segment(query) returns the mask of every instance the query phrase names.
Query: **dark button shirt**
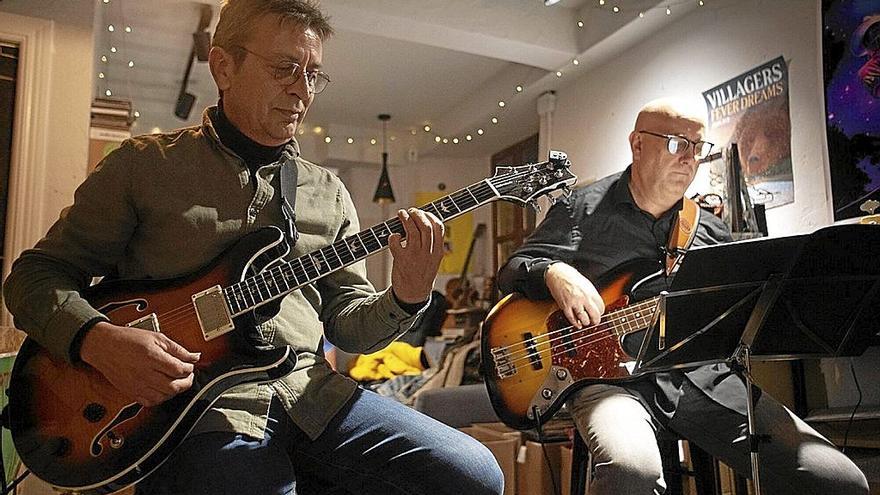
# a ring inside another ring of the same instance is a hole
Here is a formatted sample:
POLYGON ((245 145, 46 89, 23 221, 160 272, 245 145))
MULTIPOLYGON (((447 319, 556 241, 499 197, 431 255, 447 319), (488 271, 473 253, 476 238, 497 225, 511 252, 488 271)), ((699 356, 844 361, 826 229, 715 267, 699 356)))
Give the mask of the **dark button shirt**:
MULTIPOLYGON (((657 218, 637 206, 629 188, 631 171, 628 167, 624 172, 612 175, 575 191, 571 196, 552 207, 544 220, 501 269, 498 276, 499 286, 503 293, 520 292, 532 299, 545 299, 550 297, 544 278, 547 268, 556 261, 562 261, 576 268, 594 283, 613 272, 616 267, 637 260, 644 260, 643 266, 656 268, 643 273, 662 271, 665 258, 665 248, 675 214, 681 207, 681 201, 657 218)), ((669 417, 673 414, 681 392, 682 372, 654 374, 650 379, 636 381, 626 387, 639 394, 655 413, 669 417)), ((702 212, 693 246, 716 244, 732 240, 727 228, 716 216, 702 212)), ((725 365, 712 365, 685 372, 704 392, 713 389, 728 377, 729 371, 725 365)), ((660 274, 644 284, 633 294, 634 301, 650 297, 667 288, 671 280, 660 274)), ((630 335, 624 342, 625 350, 635 356, 644 335, 643 331, 630 335)), ((722 398, 719 402, 731 408, 722 398)))

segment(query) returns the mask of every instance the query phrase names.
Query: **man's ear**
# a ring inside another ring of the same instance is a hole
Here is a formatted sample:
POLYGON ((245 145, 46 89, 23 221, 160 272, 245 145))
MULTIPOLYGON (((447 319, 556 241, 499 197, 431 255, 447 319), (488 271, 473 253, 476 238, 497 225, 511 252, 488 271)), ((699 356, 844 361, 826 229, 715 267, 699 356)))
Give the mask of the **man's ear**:
POLYGON ((633 162, 636 162, 640 161, 641 149, 641 141, 640 134, 634 130, 630 133, 629 138, 632 154, 633 162))
POLYGON ((215 46, 210 49, 208 60, 211 73, 219 91, 223 92, 230 87, 232 75, 236 72, 237 68, 234 59, 230 53, 218 46, 215 46))

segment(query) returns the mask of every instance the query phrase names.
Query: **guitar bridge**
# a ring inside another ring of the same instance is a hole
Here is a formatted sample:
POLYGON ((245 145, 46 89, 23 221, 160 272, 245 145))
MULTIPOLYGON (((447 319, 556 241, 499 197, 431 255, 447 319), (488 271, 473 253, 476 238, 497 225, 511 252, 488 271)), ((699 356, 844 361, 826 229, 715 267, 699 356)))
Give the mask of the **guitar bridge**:
POLYGON ((517 372, 515 364, 512 363, 510 359, 510 355, 508 350, 503 348, 492 348, 490 352, 491 352, 496 371, 500 379, 505 379, 514 376, 517 372))
POLYGON ((159 332, 160 331, 157 317, 155 313, 151 313, 141 318, 125 324, 128 327, 137 328, 155 332, 159 332))
POLYGON ((191 296, 201 329, 205 340, 208 341, 218 337, 226 333, 234 328, 231 315, 221 287, 218 285, 191 296))

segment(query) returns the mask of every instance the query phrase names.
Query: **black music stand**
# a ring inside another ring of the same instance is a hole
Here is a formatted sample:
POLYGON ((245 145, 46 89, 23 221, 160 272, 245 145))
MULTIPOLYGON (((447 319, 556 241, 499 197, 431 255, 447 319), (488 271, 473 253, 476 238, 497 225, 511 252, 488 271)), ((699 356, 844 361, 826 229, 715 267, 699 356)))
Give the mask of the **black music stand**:
POLYGON ((722 362, 726 362, 744 378, 748 392, 748 430, 751 462, 756 493, 760 495, 758 436, 755 428, 753 386, 750 374, 751 360, 782 360, 860 355, 875 338, 880 328, 880 312, 870 310, 880 307, 880 257, 876 251, 880 243, 880 228, 870 225, 844 225, 825 228, 808 235, 748 240, 729 244, 694 248, 688 252, 668 292, 661 293, 660 308, 642 343, 634 373, 656 372, 722 362))

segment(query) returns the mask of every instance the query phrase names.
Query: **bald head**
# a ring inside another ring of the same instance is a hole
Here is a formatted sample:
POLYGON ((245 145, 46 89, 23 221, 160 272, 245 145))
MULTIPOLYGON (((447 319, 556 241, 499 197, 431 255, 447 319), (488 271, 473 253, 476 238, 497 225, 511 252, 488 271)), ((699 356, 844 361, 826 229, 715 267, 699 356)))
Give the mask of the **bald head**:
POLYGON ((692 144, 702 140, 705 125, 703 108, 688 100, 666 98, 652 101, 645 105, 638 114, 633 131, 629 137, 633 158, 630 188, 634 199, 640 207, 658 217, 670 208, 680 199, 695 176, 697 165, 692 144), (688 140, 687 148, 677 152, 670 144, 669 136, 679 136, 688 140))
POLYGON ((670 134, 678 134, 667 130, 658 130, 658 126, 666 128, 678 121, 682 121, 697 125, 701 128, 705 127, 705 109, 692 99, 662 98, 650 102, 643 106, 638 115, 634 127, 635 131, 645 130, 670 134))

